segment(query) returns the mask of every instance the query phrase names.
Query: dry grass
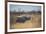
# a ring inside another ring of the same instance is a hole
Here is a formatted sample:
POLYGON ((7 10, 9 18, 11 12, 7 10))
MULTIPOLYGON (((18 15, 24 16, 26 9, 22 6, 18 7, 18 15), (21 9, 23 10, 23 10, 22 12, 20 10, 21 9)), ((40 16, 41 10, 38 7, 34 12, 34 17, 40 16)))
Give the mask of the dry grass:
POLYGON ((41 27, 41 15, 39 14, 32 14, 31 17, 31 19, 26 21, 25 23, 16 23, 14 20, 13 25, 12 23, 10 27, 12 30, 12 28, 16 29, 20 29, 29 28, 37 28, 41 27))

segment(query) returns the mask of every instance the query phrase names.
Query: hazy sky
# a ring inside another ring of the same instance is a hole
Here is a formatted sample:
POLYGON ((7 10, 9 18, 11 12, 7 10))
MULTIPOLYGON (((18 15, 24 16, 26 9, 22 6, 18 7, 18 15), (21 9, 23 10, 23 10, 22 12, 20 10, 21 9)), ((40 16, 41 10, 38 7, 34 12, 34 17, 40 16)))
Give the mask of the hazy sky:
POLYGON ((14 10, 19 11, 17 10, 23 11, 23 10, 27 12, 28 11, 34 11, 32 10, 37 11, 41 10, 41 6, 37 6, 27 5, 12 5, 11 3, 10 7, 10 11, 16 11, 14 10))

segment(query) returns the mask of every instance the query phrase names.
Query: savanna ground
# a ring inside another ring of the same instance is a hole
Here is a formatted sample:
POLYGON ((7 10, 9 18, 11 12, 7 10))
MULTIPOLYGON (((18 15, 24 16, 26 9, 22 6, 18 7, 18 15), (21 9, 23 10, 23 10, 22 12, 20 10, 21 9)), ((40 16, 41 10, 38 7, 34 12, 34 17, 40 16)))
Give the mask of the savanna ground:
MULTIPOLYGON (((28 20, 23 23, 16 23, 14 19, 12 23, 11 25, 10 23, 10 28, 13 29, 19 29, 30 28, 40 28, 41 26, 41 14, 30 14, 31 17, 30 20, 28 20)), ((14 18, 16 18, 16 15, 14 15, 14 18)), ((28 13, 28 15, 29 15, 29 14, 28 13)))

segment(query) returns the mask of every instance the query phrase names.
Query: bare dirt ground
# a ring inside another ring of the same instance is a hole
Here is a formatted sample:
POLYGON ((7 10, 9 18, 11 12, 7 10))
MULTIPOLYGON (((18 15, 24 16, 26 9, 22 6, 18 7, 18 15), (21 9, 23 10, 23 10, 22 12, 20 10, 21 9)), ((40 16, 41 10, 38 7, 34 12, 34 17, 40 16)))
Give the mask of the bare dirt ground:
POLYGON ((40 28, 41 27, 41 15, 40 14, 33 14, 31 15, 31 19, 30 20, 25 21, 25 23, 17 23, 14 21, 13 24, 10 25, 11 30, 13 28, 13 29, 24 29, 24 28, 40 28), (15 24, 16 23, 16 24, 15 24))

